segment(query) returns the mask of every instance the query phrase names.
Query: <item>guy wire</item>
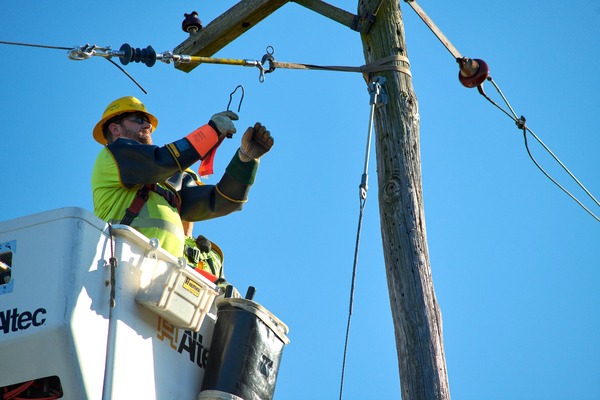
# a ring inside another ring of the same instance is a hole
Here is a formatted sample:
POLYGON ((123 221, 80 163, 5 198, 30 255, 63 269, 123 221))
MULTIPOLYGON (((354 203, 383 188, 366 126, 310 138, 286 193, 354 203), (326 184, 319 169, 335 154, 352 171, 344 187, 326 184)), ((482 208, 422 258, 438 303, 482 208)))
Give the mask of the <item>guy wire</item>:
POLYGON ((578 199, 548 174, 540 165, 532 154, 529 148, 527 138, 528 131, 533 137, 576 183, 594 202, 596 205, 600 206, 600 203, 564 164, 550 149, 526 124, 525 116, 518 118, 510 104, 494 80, 490 76, 486 79, 491 82, 509 109, 510 113, 504 109, 488 96, 483 89, 483 84, 477 87, 480 94, 492 104, 514 121, 519 129, 523 129, 524 140, 526 149, 529 156, 538 169, 552 182, 558 187, 595 219, 600 222, 600 218, 590 210, 578 199))

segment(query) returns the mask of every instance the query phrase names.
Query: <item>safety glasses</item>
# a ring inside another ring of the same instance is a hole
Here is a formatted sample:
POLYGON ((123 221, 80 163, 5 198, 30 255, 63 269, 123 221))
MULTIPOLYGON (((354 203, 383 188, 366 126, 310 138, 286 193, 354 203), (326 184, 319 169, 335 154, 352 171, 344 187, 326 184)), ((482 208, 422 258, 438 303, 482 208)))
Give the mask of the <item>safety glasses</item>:
POLYGON ((145 123, 150 123, 149 119, 145 114, 141 113, 135 113, 125 118, 128 120, 132 122, 134 122, 140 125, 142 125, 145 123))

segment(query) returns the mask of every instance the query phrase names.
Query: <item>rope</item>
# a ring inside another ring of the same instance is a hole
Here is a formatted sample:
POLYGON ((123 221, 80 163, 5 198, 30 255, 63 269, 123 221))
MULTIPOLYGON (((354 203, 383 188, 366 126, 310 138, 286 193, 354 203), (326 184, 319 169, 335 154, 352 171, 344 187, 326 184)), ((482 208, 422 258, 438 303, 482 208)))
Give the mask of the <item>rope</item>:
POLYGON ((364 168, 359 187, 359 200, 360 206, 353 265, 351 283, 348 316, 342 365, 339 400, 342 400, 347 352, 349 339, 351 320, 353 309, 357 266, 362 223, 368 188, 368 168, 374 115, 375 107, 383 105, 387 102, 387 98, 381 86, 385 83, 385 78, 377 76, 369 86, 370 100, 371 108, 370 106, 369 128, 368 130, 364 168))
POLYGON ((116 276, 117 260, 114 254, 113 235, 112 230, 112 226, 110 223, 108 224, 110 247, 110 257, 109 261, 110 267, 110 287, 111 285, 110 294, 110 300, 109 302, 110 308, 114 308, 116 305, 116 276))
POLYGON ((407 57, 399 55, 393 55, 373 62, 368 64, 357 67, 349 66, 323 66, 311 64, 284 62, 272 61, 274 68, 306 70, 320 70, 344 72, 359 72, 364 75, 372 73, 387 71, 395 71, 404 74, 408 76, 412 76, 409 67, 406 67, 389 63, 396 62, 403 62, 410 64, 407 57))
POLYGON ((510 113, 499 105, 488 96, 483 89, 483 84, 477 87, 480 94, 493 105, 514 121, 519 129, 523 130, 524 142, 527 152, 530 158, 536 166, 545 176, 565 193, 589 214, 596 220, 600 222, 600 218, 597 216, 578 199, 545 171, 532 154, 529 147, 527 139, 527 132, 529 132, 532 136, 551 156, 561 167, 577 184, 595 203, 596 205, 600 206, 599 202, 565 165, 561 161, 550 149, 526 124, 526 119, 522 115, 519 119, 510 104, 498 86, 490 76, 486 79, 491 82, 509 109, 510 113))

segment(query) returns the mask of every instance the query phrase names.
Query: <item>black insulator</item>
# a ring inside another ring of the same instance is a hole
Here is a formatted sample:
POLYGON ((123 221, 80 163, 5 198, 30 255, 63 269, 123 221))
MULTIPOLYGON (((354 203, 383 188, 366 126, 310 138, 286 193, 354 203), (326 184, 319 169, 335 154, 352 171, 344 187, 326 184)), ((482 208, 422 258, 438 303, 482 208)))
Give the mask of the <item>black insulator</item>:
POLYGON ((144 49, 137 48, 133 48, 128 44, 123 44, 119 50, 124 54, 119 57, 122 64, 126 65, 131 62, 142 63, 149 67, 153 66, 157 59, 155 50, 150 46, 148 46, 144 49))
POLYGON ((146 47, 145 49, 141 49, 141 62, 145 64, 147 59, 148 59, 148 51, 146 47))
POLYGON ((135 48, 133 51, 133 61, 137 63, 139 63, 141 60, 141 49, 139 48, 135 48))
POLYGON ((147 46, 147 48, 141 50, 140 59, 140 61, 148 67, 150 67, 154 65, 156 61, 156 53, 152 47, 151 46, 147 46))
POLYGON ((202 23, 198 16, 198 12, 194 11, 189 14, 185 13, 184 15, 185 19, 182 23, 182 30, 191 34, 201 30, 202 28, 202 23))
POLYGON ((147 58, 145 62, 144 63, 147 67, 151 67, 156 63, 156 59, 157 59, 155 50, 150 46, 149 46, 145 49, 147 52, 147 58))
POLYGON ((132 61, 132 49, 130 45, 126 43, 120 47, 120 52, 121 52, 125 53, 123 55, 119 57, 122 64, 125 65, 132 61))

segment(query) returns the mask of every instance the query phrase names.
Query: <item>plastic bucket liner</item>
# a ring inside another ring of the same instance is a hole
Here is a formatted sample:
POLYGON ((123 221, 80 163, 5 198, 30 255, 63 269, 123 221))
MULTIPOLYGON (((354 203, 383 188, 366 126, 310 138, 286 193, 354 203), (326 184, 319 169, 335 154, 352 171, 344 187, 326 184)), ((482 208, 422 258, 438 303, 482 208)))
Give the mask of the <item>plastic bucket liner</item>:
POLYGON ((276 380, 283 349, 289 342, 287 336, 288 328, 270 312, 257 303, 251 300, 238 298, 222 298, 217 301, 217 320, 213 334, 201 391, 198 399, 206 399, 202 396, 205 391, 230 393, 244 400, 272 400, 274 392, 276 380))
POLYGON ((239 397, 232 394, 214 390, 206 390, 208 391, 203 391, 198 395, 197 400, 244 400, 239 397))

